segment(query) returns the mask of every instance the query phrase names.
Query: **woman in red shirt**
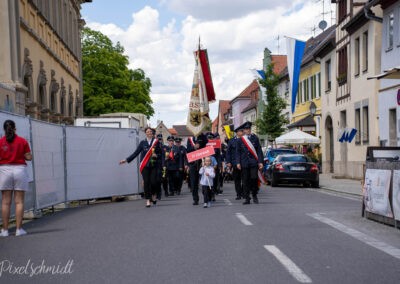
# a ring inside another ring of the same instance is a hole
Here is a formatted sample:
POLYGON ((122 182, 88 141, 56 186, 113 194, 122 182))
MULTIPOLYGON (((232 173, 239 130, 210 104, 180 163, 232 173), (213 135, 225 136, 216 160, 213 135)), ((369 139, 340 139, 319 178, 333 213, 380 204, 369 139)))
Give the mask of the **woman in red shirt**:
POLYGON ((32 160, 31 150, 28 143, 24 138, 17 136, 16 131, 15 122, 11 120, 6 120, 3 126, 5 134, 4 137, 0 138, 0 190, 2 193, 2 215, 3 227, 0 233, 0 237, 5 237, 9 236, 8 229, 12 196, 14 195, 16 222, 16 236, 21 236, 28 233, 22 228, 22 222, 24 210, 24 203, 25 191, 28 190, 28 177, 26 165, 26 161, 32 160))

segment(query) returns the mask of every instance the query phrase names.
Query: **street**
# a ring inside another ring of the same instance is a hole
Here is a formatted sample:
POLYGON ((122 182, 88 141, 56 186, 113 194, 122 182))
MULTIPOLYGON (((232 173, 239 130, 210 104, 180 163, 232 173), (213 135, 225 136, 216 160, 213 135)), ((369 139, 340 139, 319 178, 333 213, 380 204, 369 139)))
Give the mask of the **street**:
POLYGON ((30 235, 18 238, 14 236, 0 239, 0 283, 6 283, 176 283, 397 283, 400 278, 400 233, 398 229, 361 218, 361 202, 357 197, 352 198, 299 187, 280 187, 274 188, 262 186, 259 196, 260 204, 242 205, 242 200, 236 201, 232 183, 225 183, 224 191, 210 209, 192 205, 191 195, 185 184, 182 195, 164 198, 151 208, 145 208, 145 200, 93 204, 64 210, 28 223, 24 226, 30 235), (54 269, 45 271, 46 266, 54 269))

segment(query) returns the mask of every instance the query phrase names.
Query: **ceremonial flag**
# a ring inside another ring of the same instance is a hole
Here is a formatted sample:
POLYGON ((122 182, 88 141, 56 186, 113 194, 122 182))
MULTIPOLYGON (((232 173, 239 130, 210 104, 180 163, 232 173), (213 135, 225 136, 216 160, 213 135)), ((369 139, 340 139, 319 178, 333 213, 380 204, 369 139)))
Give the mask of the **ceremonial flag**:
POLYGON ((225 125, 224 128, 227 138, 229 139, 233 138, 234 134, 233 129, 232 130, 233 126, 231 125, 225 125))
POLYGON ((198 50, 194 52, 195 60, 195 67, 191 95, 189 105, 189 110, 187 120, 187 128, 196 136, 200 134, 210 121, 208 116, 209 110, 209 103, 215 101, 215 95, 207 53, 207 49, 200 49, 200 43, 198 50))
POLYGON ((292 90, 291 99, 291 112, 294 113, 296 105, 296 100, 298 89, 299 78, 301 66, 302 59, 306 43, 303 41, 287 37, 287 61, 288 73, 291 83, 291 92, 292 90))

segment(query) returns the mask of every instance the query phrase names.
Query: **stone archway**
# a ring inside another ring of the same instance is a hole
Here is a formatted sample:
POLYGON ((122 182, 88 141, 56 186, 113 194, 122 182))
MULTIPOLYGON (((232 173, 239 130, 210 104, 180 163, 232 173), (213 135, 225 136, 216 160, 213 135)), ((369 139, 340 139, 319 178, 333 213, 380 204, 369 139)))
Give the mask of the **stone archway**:
POLYGON ((333 122, 331 116, 328 115, 325 121, 325 138, 326 136, 325 142, 326 156, 327 168, 328 172, 333 173, 334 173, 334 141, 333 126, 333 122))

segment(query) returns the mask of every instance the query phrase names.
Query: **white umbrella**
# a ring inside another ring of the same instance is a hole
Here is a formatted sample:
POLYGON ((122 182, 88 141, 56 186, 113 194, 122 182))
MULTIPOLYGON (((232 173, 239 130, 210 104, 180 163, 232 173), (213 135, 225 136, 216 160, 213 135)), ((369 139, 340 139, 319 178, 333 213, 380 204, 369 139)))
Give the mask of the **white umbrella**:
POLYGON ((275 139, 276 144, 293 144, 291 145, 298 144, 320 144, 320 140, 319 138, 304 132, 298 129, 296 129, 292 131, 287 133, 280 136, 275 139))

